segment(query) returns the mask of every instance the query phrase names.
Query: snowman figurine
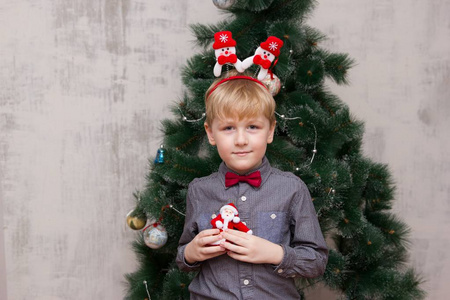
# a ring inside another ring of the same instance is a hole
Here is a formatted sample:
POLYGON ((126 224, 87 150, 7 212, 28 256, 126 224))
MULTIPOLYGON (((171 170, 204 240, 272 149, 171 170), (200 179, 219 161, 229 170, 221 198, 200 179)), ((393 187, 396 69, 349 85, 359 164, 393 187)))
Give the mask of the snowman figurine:
POLYGON ((261 43, 259 47, 256 50, 254 55, 247 58, 240 64, 244 70, 248 68, 253 64, 261 66, 257 79, 261 81, 265 78, 271 65, 275 58, 279 56, 281 47, 283 46, 283 41, 278 38, 274 36, 270 36, 265 42, 261 43))
POLYGON ((214 67, 213 72, 216 77, 220 76, 222 72, 222 66, 228 63, 234 65, 237 71, 241 73, 244 71, 241 66, 241 60, 237 59, 236 52, 236 41, 232 39, 232 33, 229 31, 223 31, 215 33, 214 37, 215 41, 213 45, 213 49, 215 50, 215 56, 217 61, 214 67))

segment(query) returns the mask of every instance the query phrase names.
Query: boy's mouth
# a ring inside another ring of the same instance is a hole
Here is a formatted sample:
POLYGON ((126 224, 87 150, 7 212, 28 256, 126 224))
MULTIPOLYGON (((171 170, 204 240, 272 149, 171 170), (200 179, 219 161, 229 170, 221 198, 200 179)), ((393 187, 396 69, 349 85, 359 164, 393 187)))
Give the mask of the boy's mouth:
POLYGON ((238 156, 244 156, 252 152, 250 151, 237 151, 239 152, 234 152, 232 153, 238 156))

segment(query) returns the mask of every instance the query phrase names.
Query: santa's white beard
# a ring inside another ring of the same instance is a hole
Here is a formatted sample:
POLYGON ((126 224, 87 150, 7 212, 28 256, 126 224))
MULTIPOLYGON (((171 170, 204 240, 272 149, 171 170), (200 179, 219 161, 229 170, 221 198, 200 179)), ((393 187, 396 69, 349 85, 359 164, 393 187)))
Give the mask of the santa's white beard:
POLYGON ((223 222, 224 226, 223 224, 223 230, 227 230, 228 228, 228 226, 229 222, 233 220, 234 216, 235 215, 227 216, 229 217, 221 215, 221 217, 222 217, 224 221, 223 222))

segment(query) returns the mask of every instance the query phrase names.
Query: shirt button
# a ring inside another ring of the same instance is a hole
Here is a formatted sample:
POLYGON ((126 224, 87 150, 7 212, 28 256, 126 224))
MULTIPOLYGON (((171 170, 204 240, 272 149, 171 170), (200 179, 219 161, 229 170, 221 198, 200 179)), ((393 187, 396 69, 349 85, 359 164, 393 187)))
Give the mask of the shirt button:
POLYGON ((283 269, 279 269, 277 272, 280 274, 283 273, 284 270, 283 269))
POLYGON ((244 285, 248 285, 249 284, 249 280, 246 279, 243 281, 244 285))
POLYGON ((241 199, 242 201, 246 201, 247 200, 246 196, 242 196, 241 199))
POLYGON ((277 218, 276 217, 275 213, 274 215, 273 213, 270 217, 273 219, 277 218))

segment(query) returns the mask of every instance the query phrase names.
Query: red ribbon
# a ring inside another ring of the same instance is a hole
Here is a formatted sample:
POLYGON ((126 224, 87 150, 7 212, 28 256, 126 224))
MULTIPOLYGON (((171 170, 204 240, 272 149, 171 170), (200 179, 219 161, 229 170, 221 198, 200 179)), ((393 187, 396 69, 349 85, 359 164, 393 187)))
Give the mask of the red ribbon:
POLYGON ((271 61, 263 58, 259 55, 255 55, 253 59, 253 63, 260 66, 265 69, 269 69, 271 64, 271 61))
POLYGON ((248 175, 238 175, 234 173, 228 172, 227 172, 225 176, 225 186, 228 187, 232 186, 238 183, 239 182, 246 182, 251 185, 255 187, 259 187, 260 186, 262 181, 260 171, 256 171, 248 175))
POLYGON ((237 62, 237 56, 235 54, 231 54, 228 56, 222 55, 218 57, 218 60, 217 60, 220 65, 225 65, 223 64, 229 63, 233 64, 237 62))

